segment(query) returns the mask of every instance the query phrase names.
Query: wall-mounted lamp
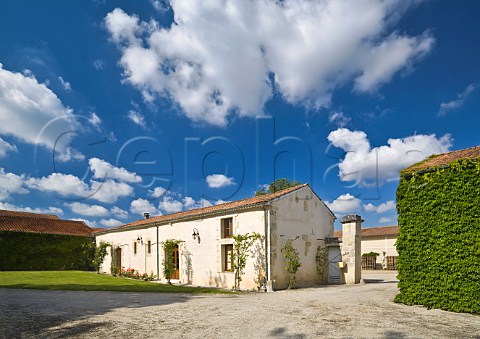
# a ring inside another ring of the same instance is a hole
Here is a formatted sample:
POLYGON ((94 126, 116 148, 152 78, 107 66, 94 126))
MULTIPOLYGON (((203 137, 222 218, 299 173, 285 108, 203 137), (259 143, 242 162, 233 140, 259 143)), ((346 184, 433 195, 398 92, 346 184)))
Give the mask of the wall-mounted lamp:
POLYGON ((194 227, 192 236, 194 240, 198 239, 196 238, 199 237, 199 231, 195 228, 194 227))
POLYGON ((143 240, 141 236, 139 234, 137 237, 137 243, 142 243, 143 245, 143 240))

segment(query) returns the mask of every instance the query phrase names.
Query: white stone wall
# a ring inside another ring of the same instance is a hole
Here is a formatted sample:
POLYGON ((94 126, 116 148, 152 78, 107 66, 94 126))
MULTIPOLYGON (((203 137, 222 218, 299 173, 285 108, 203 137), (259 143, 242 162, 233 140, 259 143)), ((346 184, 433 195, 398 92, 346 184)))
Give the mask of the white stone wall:
MULTIPOLYGON (((262 207, 251 210, 237 211, 236 213, 219 215, 202 219, 175 222, 159 226, 159 242, 169 239, 174 239, 183 241, 179 246, 180 262, 180 277, 178 282, 202 286, 212 286, 226 288, 231 288, 234 284, 234 273, 222 271, 222 245, 234 243, 232 238, 221 239, 221 219, 233 217, 233 234, 242 234, 254 232, 264 234, 264 215, 262 207), (193 228, 198 229, 200 236, 200 241, 192 238, 193 228)), ((97 243, 103 240, 117 246, 122 246, 122 265, 136 269, 141 273, 146 272, 150 274, 152 270, 156 275, 156 244, 152 246, 152 253, 145 258, 143 246, 137 245, 139 250, 135 256, 133 252, 133 243, 139 235, 145 240, 152 239, 152 244, 156 243, 156 226, 145 229, 136 229, 128 231, 113 232, 96 236, 97 243)), ((249 258, 241 286, 242 289, 256 289, 257 285, 255 281, 256 274, 253 263, 255 258, 249 258)), ((164 281, 162 261, 165 257, 160 243, 159 249, 160 277, 164 281)), ((110 273, 111 258, 109 254, 102 266, 102 272, 110 273)))
POLYGON ((376 260, 377 266, 379 270, 384 262, 386 266, 385 256, 399 256, 395 245, 397 237, 392 235, 390 236, 382 236, 366 237, 362 237, 362 253, 374 252, 379 253, 376 260), (384 252, 386 253, 384 257, 384 252))
MULTIPOLYGON (((234 272, 224 272, 222 266, 223 259, 222 245, 233 244, 233 238, 221 239, 221 218, 233 218, 233 234, 242 234, 256 232, 264 236, 265 230, 264 210, 261 205, 247 210, 238 210, 234 213, 226 213, 193 220, 181 221, 158 226, 159 242, 169 239, 182 240, 179 247, 180 261, 180 276, 178 282, 192 285, 230 288, 234 286, 234 272), (192 236, 194 227, 199 231, 200 239, 194 240, 192 236)), ((267 222, 271 225, 270 240, 270 278, 275 280, 274 285, 276 289, 286 288, 288 283, 288 274, 285 270, 285 263, 281 248, 286 238, 300 237, 293 242, 300 253, 302 265, 297 274, 298 286, 320 283, 316 270, 316 250, 318 245, 324 246, 323 237, 333 237, 333 228, 334 218, 322 202, 309 187, 305 187, 282 197, 272 202, 272 207, 268 209, 267 222)), ((147 228, 126 230, 97 235, 96 242, 105 241, 122 248, 122 266, 133 268, 142 273, 157 273, 156 225, 147 228), (145 245, 137 244, 137 255, 133 254, 133 244, 140 235, 145 245), (145 256, 145 247, 148 240, 152 240, 152 253, 145 256)), ((256 289, 263 281, 259 280, 260 267, 264 268, 264 240, 256 242, 252 248, 252 256, 249 257, 241 285, 241 289, 256 289)), ((161 280, 164 281, 162 261, 164 260, 164 254, 160 243, 159 248, 159 270, 161 280)), ((101 269, 102 272, 110 273, 111 257, 109 253, 101 269)))
POLYGON ((297 286, 306 286, 321 283, 326 283, 326 275, 323 280, 318 276, 316 269, 316 256, 317 246, 325 246, 323 239, 326 237, 333 237, 334 225, 335 219, 323 203, 313 192, 308 186, 299 190, 293 192, 277 200, 272 202, 272 208, 270 212, 271 219, 270 250, 271 256, 270 279, 274 280, 273 285, 274 289, 283 289, 288 286, 289 276, 285 269, 285 260, 283 252, 281 251, 286 239, 300 237, 293 241, 293 245, 299 252, 302 265, 296 275, 297 286))

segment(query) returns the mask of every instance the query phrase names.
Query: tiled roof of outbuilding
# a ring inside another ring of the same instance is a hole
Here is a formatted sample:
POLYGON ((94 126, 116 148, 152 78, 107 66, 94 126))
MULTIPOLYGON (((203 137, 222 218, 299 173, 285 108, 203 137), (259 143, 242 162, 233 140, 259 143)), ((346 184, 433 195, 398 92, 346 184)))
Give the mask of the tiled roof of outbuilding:
POLYGON ((23 217, 38 218, 55 219, 59 220, 59 217, 55 215, 51 214, 45 214, 26 212, 15 211, 5 210, 0 210, 0 216, 14 216, 23 217))
POLYGON ((109 229, 110 230, 119 230, 131 227, 140 226, 156 222, 160 222, 158 223, 173 221, 180 219, 198 216, 206 214, 217 213, 232 210, 257 206, 271 201, 275 199, 308 186, 308 184, 303 184, 273 193, 257 196, 236 201, 229 202, 212 206, 204 207, 176 213, 148 218, 149 219, 143 219, 124 225, 109 229))
MULTIPOLYGON (((381 227, 362 228, 361 233, 362 231, 362 237, 386 236, 394 235, 398 235, 399 230, 399 226, 379 226, 381 227)), ((342 238, 342 231, 334 231, 334 237, 338 238, 342 238)))
POLYGON ((80 221, 62 220, 58 218, 49 218, 21 216, 9 215, 4 214, 0 216, 0 231, 7 231, 50 234, 68 235, 81 236, 92 236, 92 229, 85 224, 84 222, 80 221))
POLYGON ((480 158, 480 146, 479 146, 469 148, 450 152, 432 156, 401 171, 407 175, 409 173, 448 165, 450 163, 458 160, 467 159, 476 159, 480 158))

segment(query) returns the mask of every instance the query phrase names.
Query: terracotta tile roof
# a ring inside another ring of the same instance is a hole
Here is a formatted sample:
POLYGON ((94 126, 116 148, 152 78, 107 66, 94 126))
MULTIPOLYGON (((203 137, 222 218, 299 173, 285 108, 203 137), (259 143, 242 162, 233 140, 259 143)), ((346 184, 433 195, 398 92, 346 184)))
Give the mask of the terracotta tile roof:
POLYGON ((92 236, 92 230, 84 222, 80 221, 63 220, 56 218, 51 218, 29 217, 23 216, 1 215, 0 218, 0 231, 28 232, 31 233, 58 234, 64 235, 87 236, 92 236))
POLYGON ((25 217, 38 218, 55 219, 59 220, 59 217, 55 215, 49 214, 44 214, 27 212, 23 212, 6 210, 0 210, 0 216, 14 216, 25 217))
POLYGON ((438 155, 434 155, 426 159, 403 170, 402 173, 407 173, 438 167, 445 166, 454 161, 464 159, 476 159, 480 158, 480 146, 449 152, 438 155))
POLYGON ((241 200, 229 202, 212 206, 185 211, 161 216, 151 217, 148 219, 143 219, 124 225, 108 229, 111 230, 117 230, 136 226, 140 226, 156 222, 167 222, 185 218, 199 216, 205 214, 216 213, 236 209, 252 207, 269 202, 279 197, 300 189, 308 186, 308 184, 303 184, 273 193, 249 198, 241 200))
MULTIPOLYGON (((362 228, 362 237, 387 236, 392 235, 398 235, 399 230, 399 226, 379 226, 381 227, 362 228)), ((338 238, 342 238, 342 232, 341 230, 337 230, 335 231, 334 232, 334 237, 338 238)))
POLYGON ((108 229, 105 228, 91 227, 91 231, 94 233, 104 231, 108 229))

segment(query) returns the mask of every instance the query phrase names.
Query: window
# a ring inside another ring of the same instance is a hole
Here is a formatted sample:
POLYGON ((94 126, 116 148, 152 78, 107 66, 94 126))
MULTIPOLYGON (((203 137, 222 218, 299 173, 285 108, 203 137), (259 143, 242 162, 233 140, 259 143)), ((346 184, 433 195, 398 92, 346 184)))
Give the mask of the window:
POLYGON ((133 245, 134 249, 134 254, 137 254, 137 242, 134 242, 134 247, 133 245))
POLYGON ((222 224, 222 238, 231 238, 233 233, 233 218, 226 218, 221 220, 222 224))
POLYGON ((148 240, 147 245, 147 250, 148 254, 151 254, 151 242, 152 241, 148 240))
POLYGON ((223 252, 222 250, 223 257, 223 261, 222 265, 223 271, 232 271, 234 270, 233 259, 233 246, 234 245, 230 244, 228 245, 224 245, 222 246, 223 252))

